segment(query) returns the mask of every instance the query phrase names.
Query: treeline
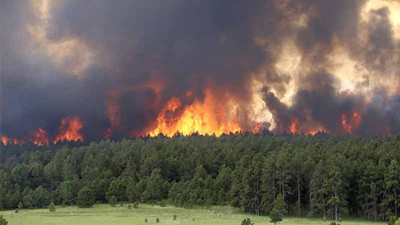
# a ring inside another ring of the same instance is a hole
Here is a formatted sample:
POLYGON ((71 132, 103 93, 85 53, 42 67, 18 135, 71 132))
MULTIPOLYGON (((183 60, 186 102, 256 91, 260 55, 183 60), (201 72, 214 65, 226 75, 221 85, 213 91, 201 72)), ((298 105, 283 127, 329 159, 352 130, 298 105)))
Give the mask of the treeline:
POLYGON ((387 220, 392 216, 398 217, 400 205, 400 136, 389 138, 362 138, 347 136, 330 136, 326 134, 319 134, 315 136, 297 136, 287 135, 279 136, 245 134, 223 136, 218 138, 211 136, 199 136, 167 138, 162 137, 114 142, 109 140, 78 147, 31 146, 0 146, 0 209, 16 209, 19 204, 26 208, 45 207, 51 203, 69 205, 79 204, 89 206, 95 202, 162 202, 184 207, 230 204, 247 212, 258 214, 269 214, 273 206, 272 202, 281 194, 287 211, 290 215, 303 216, 320 216, 335 219, 348 215, 363 217, 369 220, 387 220))

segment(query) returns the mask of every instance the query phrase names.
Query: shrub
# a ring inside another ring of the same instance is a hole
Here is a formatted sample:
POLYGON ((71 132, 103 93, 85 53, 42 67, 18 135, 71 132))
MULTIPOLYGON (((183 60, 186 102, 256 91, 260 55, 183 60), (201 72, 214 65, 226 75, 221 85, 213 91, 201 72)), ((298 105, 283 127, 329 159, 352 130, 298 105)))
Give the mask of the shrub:
POLYGON ((132 205, 130 203, 128 206, 128 209, 132 209, 132 205))
POLYGON ((133 203, 133 208, 139 208, 139 202, 137 201, 133 203))
POLYGON ((113 207, 115 207, 117 199, 115 196, 111 196, 109 200, 110 205, 113 207))
POLYGON ((254 223, 252 223, 250 218, 247 218, 243 220, 241 224, 242 225, 254 225, 254 223))
POLYGON ((4 218, 2 217, 4 216, 0 215, 0 225, 8 225, 8 221, 4 218))
POLYGON ((159 218, 156 218, 156 223, 160 223, 160 222, 159 218))
POLYGON ((160 202, 160 206, 163 207, 165 207, 167 205, 167 201, 165 200, 164 200, 160 202))
POLYGON ((144 222, 147 223, 148 221, 146 217, 144 222))
POLYGON ((56 210, 54 202, 51 202, 50 206, 49 207, 49 211, 51 212, 55 212, 56 210))
POLYGON ((395 216, 391 216, 389 220, 388 225, 395 225, 397 218, 395 216))
POLYGON ((19 210, 22 210, 23 208, 23 203, 21 202, 19 202, 18 207, 19 210))
POLYGON ((173 216, 173 221, 176 221, 177 217, 177 215, 175 213, 173 216))
POLYGON ((332 223, 331 221, 329 225, 337 225, 336 222, 332 221, 332 223))

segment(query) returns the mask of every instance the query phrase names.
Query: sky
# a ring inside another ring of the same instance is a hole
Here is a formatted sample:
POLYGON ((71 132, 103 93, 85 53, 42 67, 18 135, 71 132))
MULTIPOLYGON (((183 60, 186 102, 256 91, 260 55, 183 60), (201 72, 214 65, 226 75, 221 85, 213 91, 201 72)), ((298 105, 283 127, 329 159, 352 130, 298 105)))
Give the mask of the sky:
POLYGON ((314 134, 319 131, 333 134, 376 135, 397 135, 400 130, 400 0, 254 0, 250 1, 124 0, 0 0, 0 136, 5 143, 15 140, 45 144, 61 140, 75 140, 88 141, 112 138, 165 135, 172 136, 178 132, 187 135, 195 133, 219 135, 244 131, 257 132, 263 129, 276 133, 314 134))

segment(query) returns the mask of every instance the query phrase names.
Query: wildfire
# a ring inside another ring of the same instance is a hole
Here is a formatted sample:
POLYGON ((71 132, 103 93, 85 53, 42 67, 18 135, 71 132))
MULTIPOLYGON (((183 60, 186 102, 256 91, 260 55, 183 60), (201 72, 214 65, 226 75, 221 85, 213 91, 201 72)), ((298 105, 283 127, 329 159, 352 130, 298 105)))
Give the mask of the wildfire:
POLYGON ((21 139, 9 138, 8 136, 2 135, 1 134, 1 138, 0 138, 2 143, 5 145, 12 144, 10 145, 15 145, 24 144, 25 142, 25 141, 21 139))
POLYGON ((319 131, 317 129, 313 129, 309 131, 309 134, 313 136, 319 131))
POLYGON ((294 118, 293 116, 292 121, 290 128, 290 132, 293 134, 297 133, 298 131, 298 127, 300 122, 299 118, 295 117, 294 118))
POLYGON ((355 111, 354 110, 351 114, 346 114, 344 112, 341 116, 341 123, 346 132, 352 134, 354 130, 356 130, 360 124, 361 122, 361 115, 355 111))
POLYGON ((83 128, 83 124, 78 117, 68 117, 63 119, 62 118, 61 124, 59 130, 59 134, 54 141, 54 144, 58 142, 59 141, 79 141, 77 140, 83 141, 83 135, 78 132, 83 128))
POLYGON ((242 130, 237 120, 237 115, 229 115, 221 104, 216 103, 216 99, 212 96, 210 92, 206 92, 205 100, 201 101, 197 99, 190 105, 183 105, 180 99, 176 97, 171 98, 162 109, 157 118, 156 123, 157 126, 149 132, 149 136, 156 136, 161 133, 169 137, 170 137, 179 132, 184 135, 190 135, 196 133, 203 135, 207 134, 211 135, 212 134, 219 136, 225 133, 234 133, 242 131, 242 130))
POLYGON ((253 132, 255 134, 260 132, 264 127, 263 128, 263 123, 257 123, 252 130, 252 134, 253 132))
POLYGON ((31 141, 36 145, 41 146, 45 144, 47 145, 49 144, 49 140, 47 136, 47 132, 41 128, 37 128, 39 129, 34 130, 31 136, 31 141))

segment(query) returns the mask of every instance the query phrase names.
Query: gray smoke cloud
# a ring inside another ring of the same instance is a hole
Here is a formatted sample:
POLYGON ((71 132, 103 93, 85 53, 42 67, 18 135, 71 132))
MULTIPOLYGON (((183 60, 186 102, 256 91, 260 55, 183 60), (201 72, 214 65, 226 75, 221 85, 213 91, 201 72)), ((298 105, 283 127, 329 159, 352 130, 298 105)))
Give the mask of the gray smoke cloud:
MULTIPOLYGON (((125 137, 140 134, 154 123, 163 106, 173 97, 179 97, 186 106, 204 98, 204 90, 211 89, 222 102, 227 100, 223 96, 228 93, 240 103, 238 109, 239 121, 243 128, 250 130, 253 123, 247 114, 253 109, 249 102, 254 92, 251 82, 255 79, 262 81, 262 93, 265 106, 272 115, 274 124, 276 132, 289 131, 293 116, 303 121, 312 120, 311 125, 304 125, 303 131, 307 133, 314 125, 334 134, 343 133, 340 115, 357 110, 362 116, 362 122, 353 133, 364 135, 385 133, 397 134, 400 130, 400 59, 399 55, 400 41, 396 38, 390 18, 390 10, 386 7, 370 10, 368 23, 362 20, 361 13, 367 1, 328 0, 264 1, 190 1, 177 0, 155 1, 94 0, 80 1, 59 1, 49 9, 50 17, 44 27, 44 37, 48 43, 59 43, 73 39, 88 48, 78 48, 74 56, 64 59, 62 69, 54 65, 54 55, 46 54, 46 49, 32 49, 32 35, 27 28, 30 24, 41 26, 41 19, 31 1, 15 0, 4 0, 0 2, 1 91, 0 134, 18 138, 26 137, 34 128, 41 127, 53 138, 57 135, 60 120, 68 116, 78 116, 84 124, 82 131, 86 141, 101 139, 113 124, 110 118, 110 105, 117 106, 118 126, 110 137, 125 137), (369 89, 368 94, 361 92, 344 94, 338 90, 342 84, 331 70, 335 66, 329 58, 339 46, 345 47, 350 58, 368 71, 356 85, 357 89, 369 89), (300 65, 309 68, 298 75, 281 73, 276 67, 282 47, 288 38, 294 43, 301 57, 300 65), (75 76, 72 70, 85 61, 77 56, 83 55, 90 51, 93 61, 75 76), (289 91, 291 82, 295 83, 296 89, 290 106, 281 99, 289 91), (386 76, 395 81, 390 84, 395 91, 387 91, 386 84, 377 82, 381 76, 386 76), (158 83, 163 87, 158 90, 148 83, 158 83), (305 25, 293 25, 303 17, 305 25)), ((67 49, 57 49, 61 52, 67 49)))

